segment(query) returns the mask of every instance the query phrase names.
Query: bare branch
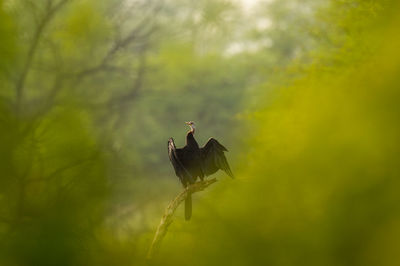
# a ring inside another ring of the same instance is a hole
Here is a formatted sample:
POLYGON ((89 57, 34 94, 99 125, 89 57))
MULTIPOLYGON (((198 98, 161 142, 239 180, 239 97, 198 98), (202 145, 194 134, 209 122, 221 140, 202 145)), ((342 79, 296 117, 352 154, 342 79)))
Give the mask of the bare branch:
POLYGON ((16 109, 18 113, 20 110, 26 78, 28 74, 31 67, 32 62, 37 50, 38 45, 44 30, 47 25, 51 20, 55 13, 65 4, 70 0, 62 0, 54 6, 52 5, 52 1, 49 1, 47 11, 45 15, 39 24, 35 31, 31 45, 29 48, 26 61, 24 66, 23 66, 21 74, 17 80, 15 88, 16 92, 16 109))
POLYGON ((134 99, 138 94, 141 88, 142 88, 146 67, 146 56, 143 52, 139 59, 139 63, 137 72, 138 72, 136 77, 132 84, 131 88, 126 94, 111 98, 108 103, 109 107, 110 108, 114 108, 112 107, 119 106, 120 107, 134 99))
POLYGON ((124 49, 133 44, 136 43, 136 46, 143 46, 138 49, 144 52, 145 48, 142 47, 147 47, 151 37, 158 29, 158 27, 152 23, 155 17, 162 8, 162 5, 159 5, 154 8, 150 14, 141 19, 129 33, 124 37, 120 39, 116 37, 116 39, 99 63, 95 66, 85 69, 74 74, 77 80, 77 84, 83 78, 101 71, 114 70, 111 68, 116 68, 109 65, 114 58, 116 53, 121 50, 124 49))
POLYGON ((174 213, 180 204, 185 200, 188 195, 188 193, 192 194, 203 190, 209 186, 217 181, 216 178, 213 178, 208 180, 198 182, 189 186, 183 191, 173 200, 170 203, 166 209, 164 214, 157 228, 154 238, 150 247, 147 255, 147 259, 151 259, 156 251, 157 251, 160 245, 162 240, 165 236, 168 230, 168 228, 173 221, 173 217, 174 213))

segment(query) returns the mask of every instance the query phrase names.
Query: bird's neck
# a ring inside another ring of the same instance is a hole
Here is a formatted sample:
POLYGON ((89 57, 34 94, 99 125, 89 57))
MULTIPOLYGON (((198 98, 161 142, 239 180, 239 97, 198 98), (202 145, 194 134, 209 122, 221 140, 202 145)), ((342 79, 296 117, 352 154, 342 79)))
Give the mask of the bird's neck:
POLYGON ((190 131, 188 133, 190 132, 191 133, 194 135, 195 131, 195 127, 191 125, 190 126, 190 131))
POLYGON ((199 147, 197 142, 196 141, 194 137, 194 133, 193 135, 194 130, 193 129, 193 133, 192 130, 188 132, 186 138, 186 145, 193 148, 197 148, 199 147))

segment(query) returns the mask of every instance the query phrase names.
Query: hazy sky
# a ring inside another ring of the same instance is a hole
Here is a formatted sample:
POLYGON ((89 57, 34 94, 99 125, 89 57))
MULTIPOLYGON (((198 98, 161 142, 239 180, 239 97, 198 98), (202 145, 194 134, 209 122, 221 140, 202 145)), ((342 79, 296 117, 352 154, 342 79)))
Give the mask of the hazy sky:
POLYGON ((249 9, 253 7, 256 3, 260 1, 261 0, 240 0, 238 1, 243 3, 242 4, 245 9, 249 9))

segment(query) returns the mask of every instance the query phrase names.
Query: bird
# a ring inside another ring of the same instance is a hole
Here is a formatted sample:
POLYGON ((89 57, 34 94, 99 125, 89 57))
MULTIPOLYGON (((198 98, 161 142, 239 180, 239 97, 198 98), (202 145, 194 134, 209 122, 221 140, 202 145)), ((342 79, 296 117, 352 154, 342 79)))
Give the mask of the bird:
MULTIPOLYGON (((193 121, 185 122, 190 128, 186 136, 186 145, 182 148, 176 148, 173 137, 169 138, 168 143, 168 155, 176 175, 185 189, 190 185, 195 183, 198 177, 202 182, 205 176, 208 176, 213 174, 219 170, 222 170, 233 179, 234 177, 226 158, 224 152, 229 151, 214 138, 210 138, 204 146, 200 148, 194 137, 196 127, 193 121)), ((185 200, 185 220, 190 220, 192 213, 192 198, 189 192, 185 200)))

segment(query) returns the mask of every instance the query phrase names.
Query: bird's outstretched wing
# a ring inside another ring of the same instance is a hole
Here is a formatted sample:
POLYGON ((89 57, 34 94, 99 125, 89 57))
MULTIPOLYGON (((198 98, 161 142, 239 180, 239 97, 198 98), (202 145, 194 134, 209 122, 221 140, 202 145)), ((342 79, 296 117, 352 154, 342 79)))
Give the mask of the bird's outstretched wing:
POLYGON ((225 157, 224 152, 228 150, 216 140, 214 138, 210 138, 206 144, 201 149, 201 153, 203 164, 203 171, 206 175, 210 175, 214 173, 220 169, 226 172, 230 177, 234 178, 234 176, 225 157))
POLYGON ((194 179, 187 169, 185 168, 179 158, 178 153, 179 149, 176 149, 176 147, 173 138, 168 139, 168 154, 171 162, 174 168, 176 175, 180 178, 182 183, 185 184, 188 180, 189 182, 190 183, 194 183, 194 179))

